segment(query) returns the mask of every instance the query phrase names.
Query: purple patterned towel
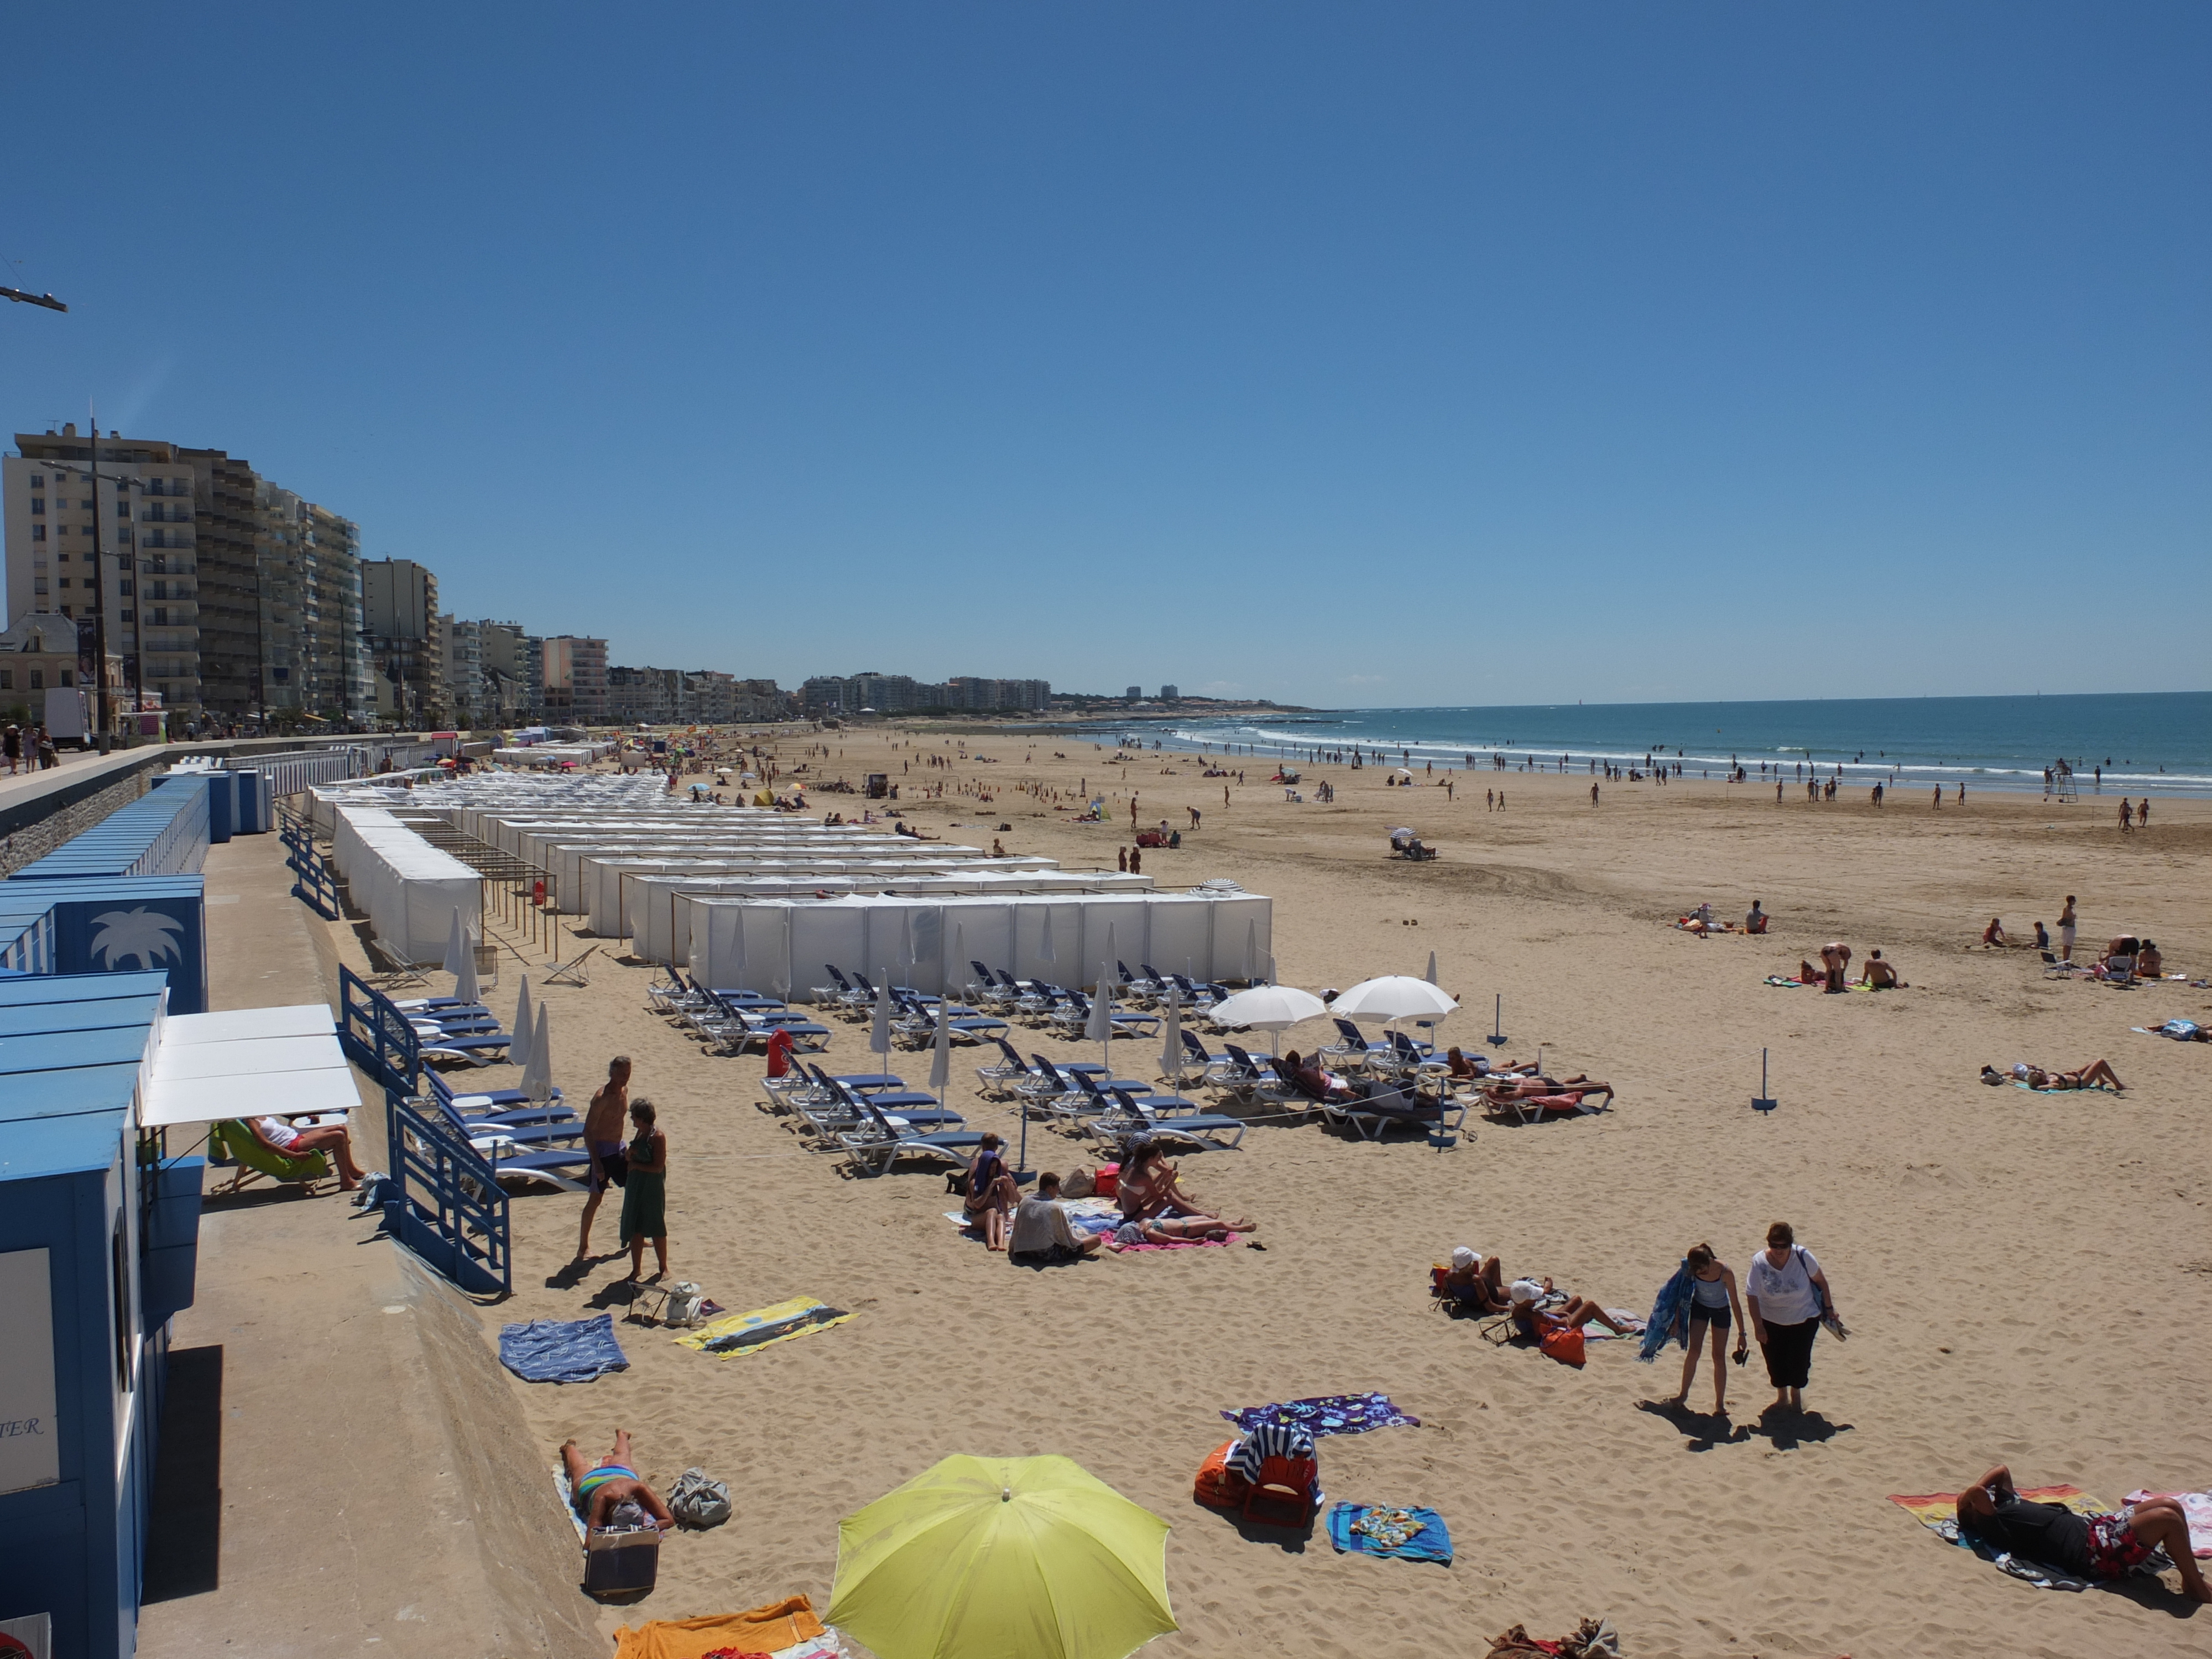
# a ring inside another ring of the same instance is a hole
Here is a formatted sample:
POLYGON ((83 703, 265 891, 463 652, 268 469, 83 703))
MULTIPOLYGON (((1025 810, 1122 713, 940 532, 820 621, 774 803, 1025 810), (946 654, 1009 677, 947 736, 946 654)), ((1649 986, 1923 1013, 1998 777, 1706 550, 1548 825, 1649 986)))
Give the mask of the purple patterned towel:
POLYGON ((1265 1423, 1301 1426, 1315 1436, 1357 1433, 1389 1426, 1418 1426, 1420 1419, 1399 1411, 1386 1395, 1376 1392, 1360 1395, 1310 1398, 1224 1412, 1219 1414, 1247 1433, 1265 1423))

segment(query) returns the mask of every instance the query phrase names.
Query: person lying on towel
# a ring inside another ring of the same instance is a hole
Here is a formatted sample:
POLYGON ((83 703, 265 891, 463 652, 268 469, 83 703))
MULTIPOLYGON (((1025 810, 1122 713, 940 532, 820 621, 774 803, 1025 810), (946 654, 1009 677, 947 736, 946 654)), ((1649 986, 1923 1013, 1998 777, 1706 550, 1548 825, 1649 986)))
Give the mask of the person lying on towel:
MULTIPOLYGON (((2009 1078, 2037 1091, 2066 1091, 2087 1089, 2103 1084, 2118 1093, 2125 1088, 2106 1060, 2100 1059, 2082 1067, 2066 1072, 2053 1072, 2022 1062, 2012 1066, 2009 1078)), ((2007 1081, 2007 1076, 1985 1065, 1983 1068, 1981 1081, 1995 1085, 2007 1081)))
POLYGON ((676 1524, 674 1516, 664 1501, 637 1475, 632 1464, 631 1439, 626 1430, 617 1428, 612 1451, 597 1464, 587 1467, 584 1455, 573 1439, 563 1443, 560 1450, 576 1510, 591 1529, 654 1525, 665 1532, 676 1524))
POLYGON ((1618 1335, 1623 1330, 1598 1304, 1577 1295, 1570 1296, 1565 1304, 1555 1313, 1540 1310, 1536 1304, 1542 1297, 1553 1292, 1553 1281, 1547 1278, 1540 1283, 1525 1278, 1514 1281, 1510 1291, 1514 1323, 1522 1334, 1539 1340, 1550 1331, 1579 1328, 1595 1322, 1618 1335))
POLYGON ((2124 1577, 2161 1545, 2179 1571, 2184 1592, 2199 1601, 2212 1601, 2212 1591, 2192 1556, 2186 1518, 2179 1501, 2169 1498, 2151 1498, 2118 1512, 2083 1516, 2060 1504, 2028 1502, 2019 1496, 2008 1468, 2000 1464, 1958 1496, 1957 1516, 1960 1531, 1991 1547, 2059 1570, 2076 1578, 2112 1581, 2124 1577))
POLYGON ((1554 1079, 1535 1075, 1514 1080, 1492 1083, 1485 1091, 1492 1099, 1501 1101, 1563 1096, 1571 1096, 1578 1099, 1585 1094, 1601 1093, 1610 1097, 1615 1093, 1610 1083, 1589 1079, 1585 1073, 1565 1079, 1554 1079))

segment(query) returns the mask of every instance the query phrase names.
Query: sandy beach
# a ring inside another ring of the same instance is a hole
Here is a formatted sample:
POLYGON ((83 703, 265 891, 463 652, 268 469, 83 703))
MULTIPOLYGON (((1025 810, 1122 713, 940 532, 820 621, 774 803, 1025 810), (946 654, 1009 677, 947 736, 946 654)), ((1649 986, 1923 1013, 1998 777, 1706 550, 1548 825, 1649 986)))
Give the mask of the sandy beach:
MULTIPOLYGON (((1167 1576, 1181 1629, 1145 1651, 1170 1656, 1476 1654, 1511 1624, 1553 1638, 1602 1613, 1633 1656, 2159 1655, 2202 1651, 2205 1619, 2171 1589, 2054 1594, 2014 1581, 1921 1528, 1887 1495, 1957 1489, 2004 1461, 2024 1486, 2069 1482, 2102 1498, 2212 1485, 2204 1110, 2212 1049, 2131 1035, 2129 1027, 2207 1015, 2212 991, 2045 981, 2034 951, 1972 948, 1992 915, 2021 939, 2079 895, 2082 945, 2124 932, 2155 938, 2170 971, 2212 972, 2212 807, 2161 800, 2148 833, 2121 836, 2113 798, 2066 805, 2018 796, 1812 804, 1753 783, 1607 784, 1593 808, 1587 776, 1474 772, 1443 787, 1384 788, 1380 769, 1305 768, 1304 803, 1288 802, 1256 757, 1228 801, 1198 757, 1151 753, 1121 768, 1085 737, 974 736, 992 760, 928 775, 995 791, 901 805, 925 834, 1111 869, 1138 814, 1184 828, 1182 848, 1145 854, 1163 888, 1224 876, 1273 897, 1279 978, 1314 989, 1426 967, 1465 1000, 1444 1038, 1479 1044, 1503 993, 1504 1057, 1609 1079, 1620 1092, 1608 1114, 1520 1128, 1476 1119, 1448 1152, 1407 1135, 1368 1145, 1307 1122, 1257 1120, 1239 1150, 1186 1159, 1187 1185, 1261 1224, 1265 1247, 1123 1255, 1054 1271, 1020 1270, 952 1227, 943 1175, 919 1164, 878 1180, 847 1179, 762 1109, 761 1059, 714 1057, 646 1006, 652 967, 599 959, 589 988, 550 988, 557 1081, 580 1107, 620 1051, 669 1135, 672 1269, 732 1310, 811 1295, 858 1316, 844 1326, 741 1358, 709 1359, 626 1313, 613 1206, 600 1218, 592 1270, 570 1280, 580 1198, 533 1192, 515 1200, 516 1295, 480 1313, 488 1345, 503 1322, 613 1310, 630 1370, 586 1387, 511 1385, 516 1411, 548 1463, 569 1435, 598 1449, 619 1423, 658 1486, 695 1463, 730 1484, 734 1518, 664 1548, 659 1589, 641 1609, 583 1608, 599 1626, 744 1608, 802 1590, 828 1607, 839 1518, 950 1454, 1065 1454, 1171 1523, 1167 1576), (1439 1314, 1427 1294, 1428 1266, 1468 1243, 1607 1304, 1644 1310, 1687 1245, 1707 1239, 1740 1276, 1776 1218, 1825 1264, 1851 1340, 1820 1339, 1803 1415, 1760 1416, 1771 1395, 1757 1357, 1730 1376, 1729 1419, 1650 1406, 1678 1385, 1679 1351, 1639 1366, 1630 1342, 1597 1342, 1578 1371, 1439 1314), (1230 1432, 1224 1408, 1371 1389, 1421 1422, 1319 1443, 1328 1498, 1435 1507, 1458 1550, 1449 1569, 1336 1554, 1324 1538, 1243 1531, 1191 1498, 1198 1465, 1230 1432), (1764 984, 1838 937, 1894 961, 1910 989, 1836 996, 1764 984), (2075 1066, 2105 1056, 2127 1092, 2040 1095, 1977 1082, 1983 1063, 2075 1066), (1669 925, 1701 900, 1738 919, 1757 896, 1774 919, 1769 937, 1698 939, 1669 925), (1079 826, 1017 786, 1075 790, 1106 795, 1109 823, 1079 826), (1388 859, 1385 827, 1405 823, 1442 850, 1426 865, 1388 859), (1752 1112, 1764 1047, 1778 1110, 1752 1112)), ((831 776, 888 770, 951 739, 886 731, 830 735, 831 776)), ((1012 1108, 979 1099, 963 1048, 951 1097, 973 1127, 1019 1133, 1012 1108)), ((829 1070, 873 1069, 864 1027, 834 1019, 829 1070)), ((1030 1165, 1066 1170, 1097 1154, 1032 1125, 1030 1165)), ((1158 1043, 1124 1042, 1116 1069, 1153 1073, 1158 1043)), ((510 1013, 521 962, 510 952, 492 1004, 510 1013)), ((1018 1045, 1075 1059, 1084 1048, 1036 1034, 1018 1045)), ((893 1065, 919 1085, 927 1052, 893 1065)))

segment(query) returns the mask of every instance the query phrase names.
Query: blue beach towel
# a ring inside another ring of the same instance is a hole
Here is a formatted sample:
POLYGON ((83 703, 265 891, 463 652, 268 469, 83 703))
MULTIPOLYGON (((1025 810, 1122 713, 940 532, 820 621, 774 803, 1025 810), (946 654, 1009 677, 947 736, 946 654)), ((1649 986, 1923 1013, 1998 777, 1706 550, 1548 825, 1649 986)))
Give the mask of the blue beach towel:
POLYGON ((1247 1434, 1264 1424, 1285 1424, 1303 1427, 1314 1436, 1358 1433, 1389 1426, 1418 1426, 1420 1419, 1398 1411, 1387 1396, 1376 1392, 1353 1395, 1316 1397, 1221 1412, 1221 1415, 1247 1434))
POLYGON ((1339 1553, 1360 1553, 1415 1561, 1450 1564, 1454 1553, 1445 1522, 1437 1511, 1425 1508, 1395 1509, 1392 1507, 1338 1503, 1329 1510, 1326 1525, 1331 1542, 1339 1553))
POLYGON ((1660 1291, 1641 1336, 1638 1358, 1644 1363, 1652 1363, 1670 1339, 1686 1349, 1687 1310, 1692 1294, 1690 1287, 1692 1278, 1686 1258, 1682 1258, 1677 1270, 1660 1291))
POLYGON ((499 1340, 501 1364, 527 1382, 586 1382, 607 1373, 626 1370, 629 1363, 612 1332, 611 1314, 602 1313, 592 1318, 576 1322, 536 1321, 503 1326, 499 1340))

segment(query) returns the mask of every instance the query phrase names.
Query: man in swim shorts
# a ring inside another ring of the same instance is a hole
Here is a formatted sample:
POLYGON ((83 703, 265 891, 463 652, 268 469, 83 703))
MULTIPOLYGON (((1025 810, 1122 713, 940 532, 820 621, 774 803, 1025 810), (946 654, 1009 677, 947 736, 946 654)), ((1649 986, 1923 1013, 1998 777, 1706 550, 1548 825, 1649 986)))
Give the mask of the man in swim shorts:
POLYGON ((628 1055, 618 1055, 610 1060, 608 1080, 592 1097, 585 1119, 584 1139, 591 1160, 588 1180, 589 1194, 582 1212, 579 1248, 574 1265, 581 1266, 591 1260, 590 1237, 592 1224, 611 1181, 606 1162, 622 1152, 632 1062, 628 1055))
POLYGON ((2212 1593, 2192 1555, 2188 1525, 2180 1504, 2172 1498, 2151 1498, 2116 1513, 2080 1515, 2060 1504, 2028 1502, 2019 1496, 2007 1467, 1999 1465, 1958 1496, 1958 1522, 1960 1531, 1996 1548, 2057 1569, 2077 1578, 2110 1582, 2122 1578, 2146 1561, 2162 1545, 2180 1574, 2183 1592, 2199 1601, 2212 1601, 2212 1593))
POLYGON ((631 1438, 625 1429, 617 1428, 612 1451, 596 1465, 586 1466, 585 1456, 573 1439, 564 1443, 560 1450, 575 1509, 589 1528, 653 1524, 665 1531, 675 1524, 675 1518, 664 1501, 638 1477, 631 1462, 631 1438))

